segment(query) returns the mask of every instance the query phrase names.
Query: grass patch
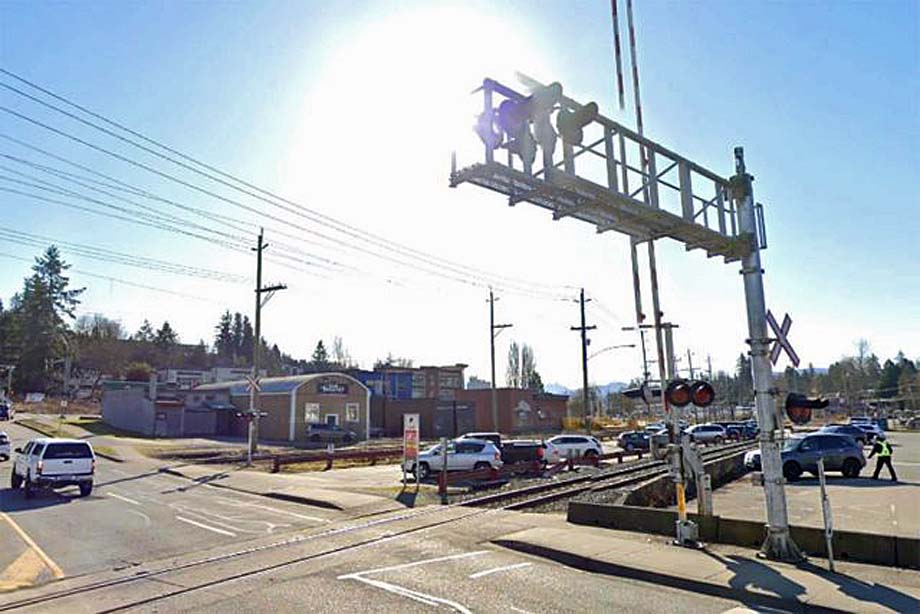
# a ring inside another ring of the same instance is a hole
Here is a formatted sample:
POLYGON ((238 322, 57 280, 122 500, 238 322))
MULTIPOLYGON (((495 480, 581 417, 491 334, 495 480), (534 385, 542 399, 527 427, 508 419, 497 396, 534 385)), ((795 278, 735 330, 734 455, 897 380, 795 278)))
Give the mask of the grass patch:
POLYGON ((77 426, 95 435, 117 437, 144 437, 141 434, 123 430, 113 427, 105 422, 100 418, 94 418, 82 416, 81 417, 66 419, 63 423, 77 426))

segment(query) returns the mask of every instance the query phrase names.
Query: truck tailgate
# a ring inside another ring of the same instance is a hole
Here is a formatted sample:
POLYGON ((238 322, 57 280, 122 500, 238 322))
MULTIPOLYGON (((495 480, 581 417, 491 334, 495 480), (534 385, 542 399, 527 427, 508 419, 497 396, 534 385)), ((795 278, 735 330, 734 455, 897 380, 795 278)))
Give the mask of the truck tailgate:
POLYGON ((72 442, 64 443, 49 443, 42 457, 42 467, 41 474, 46 476, 63 475, 77 475, 93 473, 94 466, 94 455, 91 447, 86 442, 72 442))

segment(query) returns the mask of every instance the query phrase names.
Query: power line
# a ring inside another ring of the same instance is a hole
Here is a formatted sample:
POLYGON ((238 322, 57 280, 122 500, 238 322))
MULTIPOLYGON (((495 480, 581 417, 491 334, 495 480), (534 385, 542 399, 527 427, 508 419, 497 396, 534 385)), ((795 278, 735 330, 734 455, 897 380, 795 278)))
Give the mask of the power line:
MULTIPOLYGON (((0 83, 3 87, 39 104, 104 133, 112 137, 213 181, 284 210, 295 214, 357 239, 442 268, 484 279, 505 279, 506 290, 514 288, 519 292, 549 293, 545 288, 556 288, 547 284, 525 281, 512 280, 504 276, 490 274, 473 267, 454 263, 446 259, 431 255, 416 249, 403 246, 286 199, 195 159, 126 127, 6 70, 0 69, 5 74, 80 111, 169 152, 251 189, 245 189, 152 149, 20 90, 8 84, 0 83), (294 210, 280 203, 294 206, 294 210)), ((2 106, 4 111, 85 144, 85 142, 2 106)), ((170 177, 175 181, 225 201, 241 204, 184 181, 170 177)), ((99 151, 103 149, 93 145, 87 145, 99 151)), ((168 175, 154 169, 157 174, 168 175)), ((151 170, 146 165, 139 166, 151 170)))

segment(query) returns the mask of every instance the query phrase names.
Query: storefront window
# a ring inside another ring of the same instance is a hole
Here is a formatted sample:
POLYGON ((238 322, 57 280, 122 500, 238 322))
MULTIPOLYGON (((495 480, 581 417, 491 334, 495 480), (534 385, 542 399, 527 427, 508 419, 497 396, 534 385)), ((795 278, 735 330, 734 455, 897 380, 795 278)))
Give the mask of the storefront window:
POLYGON ((320 423, 320 407, 318 403, 305 403, 305 423, 309 424, 320 423))
POLYGON ((346 406, 346 422, 359 422, 359 403, 348 403, 346 406))

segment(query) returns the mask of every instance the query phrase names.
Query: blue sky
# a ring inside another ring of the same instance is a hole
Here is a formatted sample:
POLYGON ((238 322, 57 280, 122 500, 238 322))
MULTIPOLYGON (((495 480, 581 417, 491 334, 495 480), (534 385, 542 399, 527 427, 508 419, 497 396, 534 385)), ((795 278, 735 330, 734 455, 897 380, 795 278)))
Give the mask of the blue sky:
MULTIPOLYGON (((338 219, 434 255, 504 275, 570 289, 584 285, 600 305, 588 313, 598 323, 593 348, 634 341, 617 328, 631 323, 632 307, 626 241, 571 221, 554 223, 533 208, 508 208, 502 198, 469 186, 447 189, 448 156, 455 133, 467 138, 470 116, 456 110, 480 78, 520 70, 547 81, 558 80, 576 100, 597 100, 603 113, 632 126, 634 111, 616 109, 609 2, 250 2, 216 3, 144 2, 0 3, 0 65, 163 142, 338 219)), ((865 336, 880 355, 920 354, 920 258, 917 248, 920 178, 920 10, 916 2, 636 2, 645 134, 725 176, 732 172, 732 146, 744 145, 758 200, 765 203, 769 246, 764 255, 768 306, 793 313, 792 339, 804 361, 824 365, 853 350, 853 341, 865 336)), ((351 264, 350 273, 310 275, 269 266, 267 276, 292 286, 266 309, 265 335, 293 354, 308 355, 317 339, 339 335, 365 365, 390 351, 426 363, 467 362, 480 377, 488 371, 487 318, 483 290, 427 276, 356 253, 316 247, 316 252, 351 264)), ((737 270, 666 241, 659 243, 663 309, 679 325, 677 346, 726 369, 744 348, 743 294, 737 270)), ((75 268, 196 296, 184 298, 73 273, 88 289, 84 309, 117 317, 132 331, 144 317, 170 321, 186 341, 208 338, 222 308, 251 310, 247 287, 150 272, 74 256, 75 268)), ((2 227, 155 258, 251 275, 252 259, 202 242, 0 192, 2 227)), ((501 338, 500 353, 511 338, 534 345, 544 381, 580 382, 575 304, 508 295, 500 303, 500 317, 516 326, 501 338)), ((0 131, 178 201, 225 215, 254 216, 48 134, 2 113, 0 131)), ((159 162, 0 90, 0 103, 153 163, 159 162)), ((608 352, 592 362, 592 380, 631 379, 637 372, 638 352, 608 352)), ((27 264, 0 257, 0 297, 7 300, 19 287, 27 264)), ((31 249, 0 241, 0 252, 31 257, 31 249)), ((0 142, 0 152, 38 159, 7 142, 0 142)), ((273 215, 313 228, 312 224, 276 210, 273 215)))

